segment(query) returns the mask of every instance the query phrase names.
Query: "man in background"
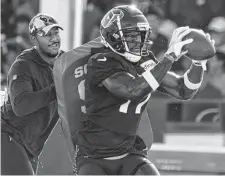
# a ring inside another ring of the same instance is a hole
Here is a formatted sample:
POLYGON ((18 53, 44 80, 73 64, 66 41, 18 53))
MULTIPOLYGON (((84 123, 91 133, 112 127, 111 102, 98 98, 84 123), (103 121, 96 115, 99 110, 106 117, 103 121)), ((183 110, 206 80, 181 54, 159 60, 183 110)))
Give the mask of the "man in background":
POLYGON ((1 145, 1 175, 31 175, 36 173, 38 165, 38 158, 50 134, 58 120, 56 95, 52 72, 53 65, 58 56, 59 56, 64 52, 60 50, 61 40, 59 33, 62 28, 52 16, 45 14, 38 14, 32 18, 29 24, 29 30, 33 47, 24 51, 18 56, 8 72, 7 79, 7 88, 6 99, 3 106, 1 108, 1 145))

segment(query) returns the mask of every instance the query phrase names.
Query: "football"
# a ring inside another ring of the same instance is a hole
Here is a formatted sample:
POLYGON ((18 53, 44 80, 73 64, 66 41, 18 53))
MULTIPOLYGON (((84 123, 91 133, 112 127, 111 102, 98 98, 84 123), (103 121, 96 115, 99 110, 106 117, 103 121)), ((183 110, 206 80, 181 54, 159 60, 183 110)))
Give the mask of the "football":
POLYGON ((184 51, 188 50, 188 53, 184 54, 189 58, 195 60, 207 60, 211 58, 215 55, 215 48, 213 44, 211 43, 210 39, 207 38, 205 33, 201 30, 192 28, 190 33, 186 35, 183 39, 184 40, 191 38, 194 40, 193 42, 184 46, 183 49, 184 51))

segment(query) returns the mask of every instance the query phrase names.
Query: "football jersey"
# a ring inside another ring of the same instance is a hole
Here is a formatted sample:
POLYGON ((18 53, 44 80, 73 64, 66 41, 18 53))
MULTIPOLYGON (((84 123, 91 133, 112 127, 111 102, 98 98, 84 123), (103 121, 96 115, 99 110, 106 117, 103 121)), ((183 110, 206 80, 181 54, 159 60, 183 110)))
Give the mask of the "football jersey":
POLYGON ((118 72, 126 72, 130 74, 134 77, 138 77, 141 73, 140 69, 138 70, 139 67, 135 66, 125 59, 120 56, 110 52, 111 53, 98 54, 91 58, 88 63, 87 68, 87 76, 85 85, 86 91, 85 101, 87 112, 88 119, 98 125, 115 132, 131 135, 135 135, 137 130, 142 113, 150 97, 150 94, 142 99, 141 100, 131 101, 115 95, 108 91, 104 86, 100 86, 102 81, 114 74, 118 72))
MULTIPOLYGON (((140 136, 123 134, 112 131, 98 125, 87 119, 85 101, 85 84, 87 77, 87 63, 90 57, 97 53, 106 53, 110 51, 109 49, 105 48, 101 41, 100 37, 93 40, 70 51, 66 52, 56 60, 53 71, 58 103, 58 109, 59 115, 62 121, 62 128, 69 145, 68 147, 71 149, 71 158, 74 158, 73 148, 77 145, 79 149, 78 154, 84 154, 94 157, 103 157, 120 155, 126 152, 140 154, 146 156, 148 150, 152 146, 153 138, 152 130, 147 111, 145 110, 140 121, 137 134, 140 136)), ((143 58, 140 60, 146 64, 139 63, 146 69, 148 69, 155 65, 150 61, 148 56, 147 61, 143 58)), ((143 68, 135 67, 141 75, 143 68)), ((102 58, 102 62, 106 59, 102 58)), ((87 111, 91 111, 89 107, 87 111)))
MULTIPOLYGON (((138 63, 135 65, 128 61, 123 57, 111 52, 107 53, 99 53, 90 58, 87 65, 87 73, 85 83, 85 103, 86 111, 85 115, 87 120, 86 127, 78 132, 78 142, 80 150, 90 156, 108 157, 117 155, 134 150, 134 144, 137 139, 136 135, 142 113, 144 110, 151 95, 150 94, 140 100, 132 101, 117 96, 108 91, 105 87, 101 85, 102 81, 118 72, 126 72, 135 77, 140 76, 144 70, 138 63)), ((146 147, 143 142, 143 149, 146 147)))

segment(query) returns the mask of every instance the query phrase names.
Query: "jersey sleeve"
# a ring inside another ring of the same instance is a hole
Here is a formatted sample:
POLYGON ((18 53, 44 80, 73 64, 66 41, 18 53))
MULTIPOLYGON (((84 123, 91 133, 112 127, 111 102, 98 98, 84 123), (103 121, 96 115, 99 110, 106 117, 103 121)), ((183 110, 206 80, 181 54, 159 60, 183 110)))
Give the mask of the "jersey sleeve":
POLYGON ((103 54, 101 54, 91 58, 90 57, 87 68, 88 75, 88 79, 91 80, 91 84, 98 85, 104 80, 109 77, 118 72, 125 71, 125 70, 120 62, 116 59, 112 57, 101 55, 103 54))

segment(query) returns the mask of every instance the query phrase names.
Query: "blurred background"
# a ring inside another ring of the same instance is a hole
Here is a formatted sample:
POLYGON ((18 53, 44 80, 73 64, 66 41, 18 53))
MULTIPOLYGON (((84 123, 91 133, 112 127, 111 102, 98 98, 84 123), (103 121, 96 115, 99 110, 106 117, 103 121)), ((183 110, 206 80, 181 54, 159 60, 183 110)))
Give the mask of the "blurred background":
MULTIPOLYGON (((154 135, 154 142, 152 149, 149 153, 149 158, 160 170, 162 174, 189 174, 204 175, 209 174, 214 175, 221 174, 225 174, 225 139, 224 135, 225 131, 225 23, 225 0, 219 0, 4 0, 3 0, 1 0, 1 90, 5 90, 7 72, 18 54, 24 49, 32 47, 29 39, 28 24, 31 18, 39 12, 43 12, 48 13, 54 16, 64 28, 61 34, 62 38, 62 48, 66 51, 70 50, 99 36, 99 30, 100 20, 108 10, 115 6, 125 4, 132 4, 138 7, 146 16, 153 30, 151 37, 153 44, 150 48, 159 60, 166 49, 171 36, 174 29, 180 26, 189 26, 194 28, 198 28, 210 33, 215 40, 217 53, 213 59, 208 61, 203 83, 199 92, 192 101, 179 101, 170 97, 158 93, 154 93, 148 107, 154 135)), ((47 143, 40 159, 41 163, 39 170, 39 174, 68 174, 72 173, 65 144, 60 127, 57 126, 51 136, 47 143)), ((186 58, 181 58, 178 62, 173 65, 172 70, 177 73, 182 74, 189 68, 191 61, 186 58)))

